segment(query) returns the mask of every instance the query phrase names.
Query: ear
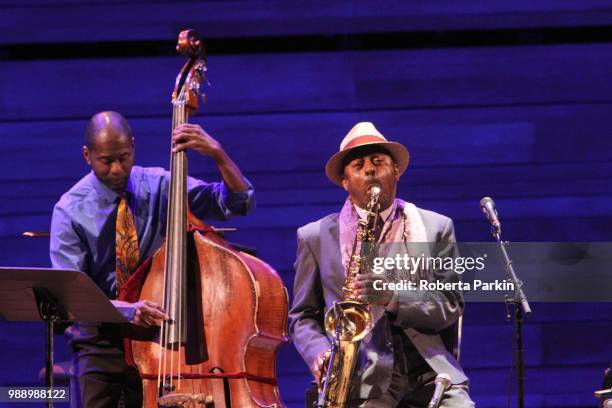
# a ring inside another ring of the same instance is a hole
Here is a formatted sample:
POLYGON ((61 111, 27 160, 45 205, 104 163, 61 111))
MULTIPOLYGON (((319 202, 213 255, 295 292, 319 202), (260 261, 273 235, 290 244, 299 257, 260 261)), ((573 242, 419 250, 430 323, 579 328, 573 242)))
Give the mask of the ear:
POLYGON ((82 153, 85 160, 90 167, 91 165, 90 152, 87 146, 84 145, 82 148, 82 153))
POLYGON ((347 192, 349 191, 348 188, 349 183, 348 179, 344 176, 343 176, 341 181, 343 189, 347 192))
POLYGON ((400 179, 399 168, 397 164, 398 163, 394 163, 393 168, 394 166, 394 173, 396 181, 397 182, 399 182, 400 179))

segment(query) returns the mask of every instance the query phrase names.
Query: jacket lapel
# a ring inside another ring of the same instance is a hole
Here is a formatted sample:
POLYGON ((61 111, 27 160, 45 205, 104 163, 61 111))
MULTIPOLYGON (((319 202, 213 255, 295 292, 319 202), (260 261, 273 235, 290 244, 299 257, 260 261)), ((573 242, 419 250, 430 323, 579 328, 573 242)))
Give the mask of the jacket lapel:
POLYGON ((345 281, 345 272, 341 260, 341 254, 339 240, 338 216, 325 219, 321 226, 321 232, 320 237, 322 238, 321 247, 321 266, 322 281, 326 283, 326 288, 330 296, 326 296, 326 306, 330 307, 334 300, 342 298, 342 287, 345 281))

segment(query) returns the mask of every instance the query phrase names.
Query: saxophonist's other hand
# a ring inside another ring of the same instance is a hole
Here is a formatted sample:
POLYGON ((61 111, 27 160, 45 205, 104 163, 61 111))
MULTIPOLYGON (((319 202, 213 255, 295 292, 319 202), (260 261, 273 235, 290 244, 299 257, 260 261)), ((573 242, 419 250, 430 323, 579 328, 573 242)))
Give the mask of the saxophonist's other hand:
POLYGON ((365 303, 371 303, 380 305, 386 307, 393 297, 393 291, 388 289, 383 289, 379 282, 377 286, 380 290, 374 289, 374 281, 385 281, 384 276, 370 272, 371 273, 358 274, 353 283, 353 289, 356 296, 359 301, 365 303))

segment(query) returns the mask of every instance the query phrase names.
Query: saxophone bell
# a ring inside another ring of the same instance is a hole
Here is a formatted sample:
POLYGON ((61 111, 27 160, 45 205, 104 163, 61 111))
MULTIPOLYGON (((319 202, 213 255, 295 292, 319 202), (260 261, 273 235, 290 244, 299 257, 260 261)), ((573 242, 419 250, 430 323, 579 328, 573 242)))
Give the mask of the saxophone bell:
POLYGON ((369 334, 372 328, 372 316, 368 306, 360 302, 347 300, 347 301, 336 302, 333 308, 325 315, 325 328, 327 333, 333 338, 338 337, 340 341, 359 341, 369 334))
POLYGON ((351 337, 355 335, 357 331, 357 325, 352 321, 347 313, 342 308, 339 303, 334 303, 334 316, 335 322, 331 322, 332 324, 335 323, 335 336, 342 338, 351 337))

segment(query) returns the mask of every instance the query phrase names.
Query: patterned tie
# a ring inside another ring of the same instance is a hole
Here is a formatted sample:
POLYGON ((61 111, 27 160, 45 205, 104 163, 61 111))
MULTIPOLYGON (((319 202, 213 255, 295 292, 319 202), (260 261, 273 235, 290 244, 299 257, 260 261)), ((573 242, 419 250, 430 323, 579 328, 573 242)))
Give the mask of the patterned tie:
POLYGON ((118 208, 116 223, 116 274, 117 292, 128 279, 130 275, 136 269, 139 259, 139 255, 138 238, 133 216, 125 198, 121 198, 118 208))

